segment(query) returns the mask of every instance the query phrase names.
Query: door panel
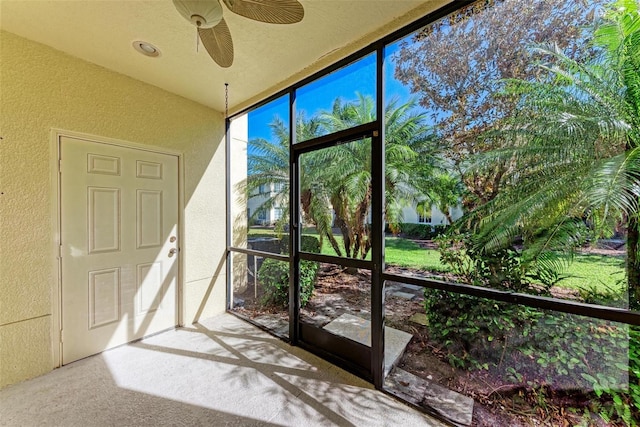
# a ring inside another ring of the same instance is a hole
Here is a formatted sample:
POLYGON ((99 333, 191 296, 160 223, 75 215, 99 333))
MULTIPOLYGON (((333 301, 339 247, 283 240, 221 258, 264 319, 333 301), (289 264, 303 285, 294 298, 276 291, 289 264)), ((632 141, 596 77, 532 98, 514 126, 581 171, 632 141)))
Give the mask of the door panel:
POLYGON ((91 329, 111 323, 119 321, 121 309, 120 300, 120 268, 112 268, 98 271, 89 271, 89 328, 91 329))
POLYGON ((154 190, 137 190, 137 214, 136 218, 137 238, 137 249, 157 247, 162 246, 162 204, 163 192, 154 190))
POLYGON ((89 223, 88 230, 89 254, 112 252, 120 250, 120 232, 121 228, 120 221, 120 209, 121 197, 119 188, 104 188, 88 187, 87 192, 88 218, 89 223))
POLYGON ((300 214, 300 226, 294 228, 299 245, 296 252, 301 262, 294 263, 299 279, 300 308, 295 313, 300 342, 325 356, 339 360, 341 364, 364 378, 371 379, 372 353, 372 307, 371 254, 372 250, 371 221, 371 211, 374 198, 372 179, 372 139, 369 135, 355 134, 344 141, 330 141, 312 150, 304 150, 297 157, 300 171, 293 185, 298 191, 297 209, 300 214))
POLYGON ((61 141, 61 219, 62 293, 63 363, 67 363, 177 325, 177 256, 175 250, 178 246, 178 160, 175 156, 63 137, 61 141))

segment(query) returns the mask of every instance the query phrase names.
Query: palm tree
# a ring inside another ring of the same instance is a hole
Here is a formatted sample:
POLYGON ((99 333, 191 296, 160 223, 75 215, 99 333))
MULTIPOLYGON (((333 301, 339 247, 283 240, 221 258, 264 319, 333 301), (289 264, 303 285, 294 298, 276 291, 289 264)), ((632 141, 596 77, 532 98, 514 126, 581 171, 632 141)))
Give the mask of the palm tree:
MULTIPOLYGON (((360 140, 301 155, 301 168, 301 209, 306 220, 315 226, 321 238, 326 238, 338 256, 365 258, 371 247, 369 220, 372 194, 371 177, 371 142, 360 140), (343 238, 344 245, 340 246, 332 231, 332 224, 339 228, 343 238)), ((386 190, 385 219, 392 223, 400 221, 401 207, 415 205, 426 198, 423 186, 436 165, 434 134, 426 122, 426 115, 415 111, 416 101, 410 101, 400 105, 398 99, 392 99, 385 108, 386 132, 386 161, 385 178, 386 190)), ((260 206, 266 208, 277 205, 288 208, 289 179, 289 150, 288 132, 282 121, 277 118, 270 124, 275 143, 260 139, 249 141, 249 170, 247 185, 248 191, 254 190, 262 184, 281 182, 280 192, 260 206)), ((304 139, 375 121, 375 103, 372 98, 358 94, 356 101, 346 103, 337 98, 331 111, 324 111, 314 118, 308 120, 300 116, 296 125, 299 136, 304 134, 304 139)))
POLYGON ((506 138, 507 143, 504 147, 487 154, 476 164, 476 168, 491 167, 497 163, 511 165, 505 177, 505 187, 496 198, 469 216, 476 226, 478 247, 488 253, 512 244, 518 236, 525 240, 525 256, 536 260, 540 268, 557 268, 558 262, 551 250, 566 249, 567 254, 583 236, 585 222, 593 225, 596 236, 603 236, 612 223, 626 220, 628 228, 628 276, 632 305, 640 301, 640 267, 638 255, 638 198, 640 194, 640 17, 636 0, 619 0, 595 25, 589 58, 574 61, 553 44, 535 46, 531 51, 538 56, 539 79, 534 81, 508 80, 505 95, 518 99, 517 113, 502 125, 502 130, 484 137, 506 138))
POLYGON ((426 198, 417 204, 417 211, 423 215, 431 212, 432 205, 436 207, 444 214, 448 224, 453 224, 454 221, 450 211, 460 205, 464 191, 464 186, 460 177, 453 173, 453 168, 446 168, 441 169, 428 178, 422 188, 426 188, 426 198))
MULTIPOLYGON (((425 198, 425 193, 421 186, 433 172, 436 163, 435 148, 435 135, 426 120, 426 113, 416 110, 417 104, 414 99, 402 104, 396 99, 390 100, 385 109, 385 146, 386 154, 385 177, 385 220, 389 223, 399 223, 402 207, 414 205, 425 198)), ((330 204, 326 209, 333 209, 335 217, 334 223, 341 231, 346 257, 365 258, 371 247, 371 230, 368 224, 373 192, 371 177, 371 142, 361 140, 346 143, 322 151, 322 164, 327 167, 319 167, 314 181, 326 183, 330 204)), ((375 120, 375 101, 370 97, 357 94, 356 101, 344 103, 339 98, 335 100, 331 111, 320 113, 319 119, 325 128, 333 132, 375 120)))
MULTIPOLYGON (((287 207, 289 196, 289 131, 282 119, 276 116, 269 126, 275 142, 273 143, 263 138, 251 139, 248 146, 248 176, 244 188, 239 188, 240 193, 249 197, 257 193, 260 187, 274 185, 275 196, 265 199, 253 215, 255 216, 259 210, 270 209, 274 207, 287 207)), ((283 210, 288 212, 288 208, 283 210)))

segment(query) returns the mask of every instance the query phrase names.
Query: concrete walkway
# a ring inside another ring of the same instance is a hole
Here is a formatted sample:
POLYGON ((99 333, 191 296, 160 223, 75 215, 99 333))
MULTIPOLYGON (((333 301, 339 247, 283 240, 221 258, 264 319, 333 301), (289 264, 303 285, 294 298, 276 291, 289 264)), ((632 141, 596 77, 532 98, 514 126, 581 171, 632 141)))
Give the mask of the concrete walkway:
POLYGON ((302 426, 443 426, 443 424, 373 389, 370 384, 298 348, 292 347, 227 313, 194 325, 154 336, 137 343, 120 347, 63 367, 41 377, 0 390, 0 426, 11 426, 302 426))

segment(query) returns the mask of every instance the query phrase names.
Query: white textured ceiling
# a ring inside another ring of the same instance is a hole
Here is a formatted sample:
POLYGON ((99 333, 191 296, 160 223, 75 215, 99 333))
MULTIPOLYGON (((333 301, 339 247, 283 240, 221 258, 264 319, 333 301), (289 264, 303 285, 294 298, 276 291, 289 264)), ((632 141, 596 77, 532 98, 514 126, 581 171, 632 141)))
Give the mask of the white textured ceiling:
POLYGON ((225 8, 224 16, 230 28, 234 42, 235 60, 230 68, 222 69, 212 61, 203 46, 196 52, 196 29, 180 16, 170 0, 46 0, 0 0, 0 28, 158 87, 224 112, 224 83, 229 82, 231 111, 245 106, 343 56, 356 49, 368 38, 381 35, 441 5, 447 1, 410 0, 301 0, 306 12, 302 22, 290 25, 275 25, 256 22, 234 14, 225 8), (132 43, 135 39, 151 43, 160 49, 161 57, 147 58, 133 50, 132 43))

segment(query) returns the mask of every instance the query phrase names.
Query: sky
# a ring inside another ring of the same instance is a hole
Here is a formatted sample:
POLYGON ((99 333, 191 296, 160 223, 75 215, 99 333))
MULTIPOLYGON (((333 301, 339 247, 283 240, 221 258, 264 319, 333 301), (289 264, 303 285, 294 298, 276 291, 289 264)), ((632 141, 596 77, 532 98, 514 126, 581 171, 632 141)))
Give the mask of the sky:
MULTIPOLYGON (((376 61, 375 52, 351 64, 305 86, 297 91, 297 101, 298 115, 303 110, 306 118, 311 117, 322 110, 330 110, 335 99, 341 97, 345 102, 357 99, 357 93, 370 96, 375 99, 375 77, 376 61)), ((268 125, 276 115, 288 123, 288 116, 289 100, 287 95, 249 112, 249 139, 262 138, 272 141, 272 136, 268 125)), ((394 78, 394 68, 391 56, 398 50, 400 41, 385 48, 385 98, 388 100, 395 96, 406 102, 411 96, 409 89, 394 78)))

